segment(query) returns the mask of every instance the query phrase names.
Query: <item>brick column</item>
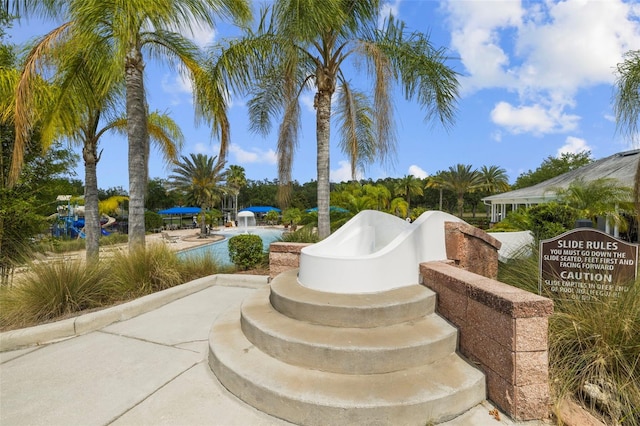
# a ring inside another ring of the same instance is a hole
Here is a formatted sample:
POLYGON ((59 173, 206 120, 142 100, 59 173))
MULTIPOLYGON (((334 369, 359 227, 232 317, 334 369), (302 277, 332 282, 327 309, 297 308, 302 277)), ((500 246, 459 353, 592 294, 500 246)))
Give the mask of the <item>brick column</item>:
POLYGON ((552 300, 464 270, 443 262, 429 262, 419 265, 424 284, 437 293, 437 312, 459 328, 459 351, 477 365, 487 375, 487 390, 489 399, 514 419, 521 421, 548 418, 550 401, 548 371, 548 318, 553 312, 552 300))
POLYGON ((461 268, 493 279, 497 278, 498 264, 498 251, 501 246, 501 242, 482 230, 464 222, 445 222, 445 242, 447 259, 454 261, 455 265, 461 268))

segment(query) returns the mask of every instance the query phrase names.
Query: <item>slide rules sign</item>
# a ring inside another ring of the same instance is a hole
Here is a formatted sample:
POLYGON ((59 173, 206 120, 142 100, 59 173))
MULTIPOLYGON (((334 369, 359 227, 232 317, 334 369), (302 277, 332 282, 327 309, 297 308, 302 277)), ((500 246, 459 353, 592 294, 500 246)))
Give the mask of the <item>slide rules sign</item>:
POLYGON ((638 245, 625 242, 601 231, 589 228, 577 228, 550 239, 540 241, 540 293, 556 298, 590 301, 611 297, 617 297, 628 290, 637 277, 638 245))

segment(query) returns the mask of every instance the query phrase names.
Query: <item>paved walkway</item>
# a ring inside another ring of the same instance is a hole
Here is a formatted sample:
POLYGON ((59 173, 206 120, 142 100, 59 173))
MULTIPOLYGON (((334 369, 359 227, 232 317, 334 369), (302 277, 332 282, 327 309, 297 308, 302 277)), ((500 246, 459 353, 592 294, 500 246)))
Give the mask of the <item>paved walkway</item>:
MULTIPOLYGON (((64 324, 8 332, 0 334, 0 345, 5 351, 0 353, 0 425, 14 426, 23 425, 166 425, 283 426, 291 423, 277 419, 248 406, 224 389, 208 367, 207 360, 209 331, 216 317, 227 309, 237 309, 244 298, 257 288, 266 285, 268 278, 261 276, 231 275, 217 275, 195 281, 137 301, 69 320, 64 324), (6 350, 10 346, 30 341, 44 342, 24 349, 6 350)), ((455 426, 496 425, 513 425, 503 414, 500 423, 490 415, 491 406, 485 403, 450 424, 455 426)))

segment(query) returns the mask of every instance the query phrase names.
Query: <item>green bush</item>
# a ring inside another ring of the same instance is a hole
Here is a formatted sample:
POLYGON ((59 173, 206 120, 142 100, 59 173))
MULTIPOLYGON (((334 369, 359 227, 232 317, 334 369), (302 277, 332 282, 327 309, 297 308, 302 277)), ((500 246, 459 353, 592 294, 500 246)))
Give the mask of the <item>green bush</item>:
POLYGON ((239 268, 245 270, 254 267, 262 262, 264 257, 263 250, 263 244, 262 240, 258 235, 250 234, 242 234, 230 238, 228 243, 229 251, 229 256, 232 262, 239 268))
POLYGON ((154 229, 158 229, 163 228, 164 224, 164 220, 163 220, 162 216, 155 212, 146 210, 144 214, 145 225, 145 229, 149 231, 154 229))
POLYGON ((87 309, 95 308, 103 305, 108 301, 110 296, 105 287, 106 275, 104 267, 97 265, 87 267, 83 262, 66 260, 47 263, 32 264, 27 272, 17 280, 14 286, 9 288, 3 288, 0 294, 0 326, 5 327, 23 327, 52 320, 61 316, 87 309))

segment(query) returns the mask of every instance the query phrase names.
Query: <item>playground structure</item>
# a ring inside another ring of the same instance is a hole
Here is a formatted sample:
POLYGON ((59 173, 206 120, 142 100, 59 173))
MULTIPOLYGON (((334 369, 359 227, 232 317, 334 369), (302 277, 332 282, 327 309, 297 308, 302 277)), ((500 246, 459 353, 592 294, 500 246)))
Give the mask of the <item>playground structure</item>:
MULTIPOLYGON (((81 238, 85 238, 85 231, 84 233, 85 221, 84 206, 71 205, 71 195, 60 195, 55 199, 58 203, 55 213, 51 216, 58 220, 52 227, 52 235, 55 237, 81 238)), ((105 223, 101 224, 101 235, 106 236, 112 234, 105 229, 113 225, 116 220, 112 216, 102 215, 107 219, 105 223)))

